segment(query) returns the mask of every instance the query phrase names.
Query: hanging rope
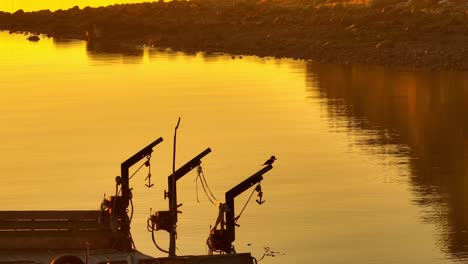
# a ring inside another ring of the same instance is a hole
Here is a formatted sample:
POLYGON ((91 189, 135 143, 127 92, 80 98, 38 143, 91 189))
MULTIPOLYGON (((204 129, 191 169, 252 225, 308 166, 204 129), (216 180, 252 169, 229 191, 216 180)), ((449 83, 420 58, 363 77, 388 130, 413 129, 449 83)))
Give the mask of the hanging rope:
POLYGON ((203 181, 205 185, 207 190, 208 190, 210 194, 213 199, 213 200, 217 201, 216 197, 214 195, 209 187, 205 176, 202 168, 200 164, 197 169, 197 173, 199 169, 202 177, 201 179, 203 180, 203 181))
POLYGON ((203 170, 203 169, 200 164, 197 169, 197 176, 195 180, 196 186, 196 190, 197 202, 201 202, 199 201, 198 188, 198 182, 199 180, 206 196, 211 203, 216 206, 217 204, 217 200, 216 198, 209 187, 205 176, 203 170))
POLYGON ((253 195, 257 189, 257 187, 261 184, 258 184, 256 188, 254 188, 252 192, 242 209, 237 217, 235 217, 234 222, 235 223, 237 223, 238 218, 239 219, 246 208, 253 195))
POLYGON ((196 186, 196 198, 198 203, 200 203, 198 192, 198 182, 199 176, 198 174, 195 180, 196 186))

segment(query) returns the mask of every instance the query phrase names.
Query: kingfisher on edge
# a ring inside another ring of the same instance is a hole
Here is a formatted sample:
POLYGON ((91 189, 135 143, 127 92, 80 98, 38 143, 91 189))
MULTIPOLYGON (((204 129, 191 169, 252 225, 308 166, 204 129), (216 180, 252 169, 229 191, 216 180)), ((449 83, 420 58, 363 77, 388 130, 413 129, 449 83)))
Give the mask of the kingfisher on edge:
POLYGON ((277 160, 275 156, 271 156, 270 159, 269 159, 261 166, 266 166, 271 165, 273 164, 275 160, 277 160))

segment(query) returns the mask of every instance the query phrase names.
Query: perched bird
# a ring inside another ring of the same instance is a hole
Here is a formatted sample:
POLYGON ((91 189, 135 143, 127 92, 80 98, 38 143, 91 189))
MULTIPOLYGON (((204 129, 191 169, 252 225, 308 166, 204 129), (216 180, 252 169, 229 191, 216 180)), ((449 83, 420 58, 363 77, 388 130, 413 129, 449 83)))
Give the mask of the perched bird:
POLYGON ((261 166, 266 166, 271 165, 273 164, 275 160, 277 160, 275 156, 271 156, 270 159, 269 159, 261 166))

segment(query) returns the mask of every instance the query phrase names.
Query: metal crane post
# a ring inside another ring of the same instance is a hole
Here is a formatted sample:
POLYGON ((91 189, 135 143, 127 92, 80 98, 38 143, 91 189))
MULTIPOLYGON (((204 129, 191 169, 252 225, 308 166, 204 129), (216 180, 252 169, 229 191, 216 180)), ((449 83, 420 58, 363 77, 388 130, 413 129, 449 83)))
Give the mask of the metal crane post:
POLYGON ((149 155, 153 152, 153 147, 154 147, 163 141, 163 140, 162 136, 144 148, 122 163, 121 164, 122 191, 122 196, 126 204, 128 204, 130 199, 130 195, 129 174, 129 168, 138 162, 142 159, 149 155))
POLYGON ((235 239, 235 208, 234 199, 239 195, 257 183, 263 180, 263 174, 267 172, 273 168, 272 165, 268 165, 245 180, 228 191, 225 195, 226 207, 227 205, 226 214, 226 226, 227 238, 231 244, 235 239))
POLYGON ((212 151, 209 147, 177 170, 172 174, 168 176, 168 191, 167 195, 169 199, 169 210, 172 217, 171 226, 170 239, 169 256, 175 256, 175 238, 176 234, 175 230, 178 219, 177 220, 177 216, 178 210, 176 209, 180 206, 177 204, 177 193, 176 182, 189 172, 199 165, 201 164, 201 159, 212 151))

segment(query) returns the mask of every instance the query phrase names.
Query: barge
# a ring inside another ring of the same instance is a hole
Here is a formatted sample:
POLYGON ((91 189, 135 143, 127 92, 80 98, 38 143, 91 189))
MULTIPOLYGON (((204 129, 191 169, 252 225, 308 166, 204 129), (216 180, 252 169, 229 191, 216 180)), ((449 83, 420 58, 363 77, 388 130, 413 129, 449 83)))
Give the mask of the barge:
MULTIPOLYGON (((121 175, 115 178, 115 195, 105 198, 102 202, 99 210, 37 211, 0 211, 0 264, 161 264, 171 263, 184 264, 195 264, 199 263, 210 264, 222 263, 231 264, 252 264, 257 262, 249 253, 236 253, 234 246, 236 222, 239 216, 235 218, 234 203, 235 197, 256 185, 252 193, 257 192, 259 197, 258 204, 263 203, 260 183, 265 173, 273 168, 270 163, 225 193, 225 203, 220 203, 218 217, 215 225, 208 236, 207 243, 209 250, 209 255, 176 256, 176 232, 178 209, 182 204, 177 204, 177 181, 196 167, 200 176, 201 166, 201 159, 211 152, 210 147, 204 150, 180 168, 175 171, 175 149, 177 124, 174 136, 174 157, 172 174, 168 176, 168 190, 164 192, 164 198, 168 198, 170 210, 158 211, 150 214, 148 221, 148 230, 152 233, 151 237, 156 247, 168 257, 153 257, 136 250, 131 233, 131 222, 133 214, 132 189, 130 183, 132 176, 129 172, 129 168, 142 161, 142 163, 135 173, 144 166, 150 167, 152 149, 163 141, 162 137, 157 139, 136 153, 121 164, 121 175), (168 251, 162 248, 154 238, 157 231, 169 232, 170 240, 168 251)), ((147 186, 151 187, 151 172, 145 180, 147 186)))

